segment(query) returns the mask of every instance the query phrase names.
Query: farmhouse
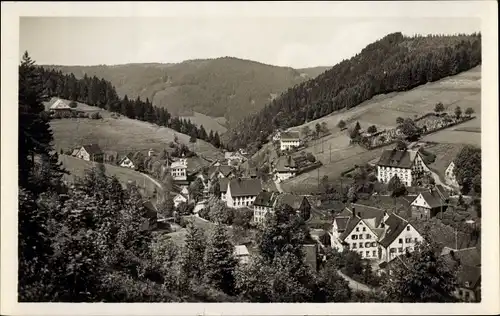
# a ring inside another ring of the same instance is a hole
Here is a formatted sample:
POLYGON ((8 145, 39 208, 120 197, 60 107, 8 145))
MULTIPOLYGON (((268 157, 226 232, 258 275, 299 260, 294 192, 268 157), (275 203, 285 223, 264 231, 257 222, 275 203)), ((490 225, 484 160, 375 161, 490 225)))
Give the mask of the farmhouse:
POLYGON ((122 157, 118 163, 119 166, 128 168, 135 169, 140 165, 140 159, 142 158, 140 152, 136 152, 138 153, 129 153, 123 157, 122 157))
POLYGON ((226 194, 226 206, 233 208, 240 208, 252 205, 255 200, 257 196, 262 190, 262 184, 260 179, 247 179, 237 178, 229 181, 226 194))
POLYGON ((380 256, 378 241, 383 234, 385 229, 385 225, 384 221, 389 217, 386 211, 378 208, 352 203, 349 209, 347 206, 339 215, 334 218, 332 232, 330 236, 332 248, 342 251, 346 249, 358 252, 363 259, 378 259, 380 256))
POLYGON ((274 170, 275 179, 279 182, 283 181, 295 176, 297 171, 297 167, 294 159, 289 155, 287 156, 283 156, 279 157, 274 170))
POLYGON ((452 161, 448 166, 445 171, 445 181, 449 183, 454 186, 458 187, 458 183, 456 179, 455 172, 455 163, 452 161))
POLYGON ((413 201, 410 206, 411 208, 411 214, 412 218, 417 219, 428 219, 435 216, 438 212, 444 212, 446 209, 449 196, 442 186, 437 185, 435 188, 429 189, 420 193, 413 201))
POLYGON ((281 193, 277 198, 275 204, 275 208, 282 205, 288 206, 298 213, 302 218, 304 220, 308 220, 310 216, 311 210, 311 205, 306 196, 295 195, 288 193, 281 193))
POLYGON ((65 101, 61 99, 57 99, 50 107, 50 112, 55 113, 60 113, 67 114, 71 113, 72 110, 70 106, 65 101))
POLYGON ((429 171, 418 151, 400 150, 392 149, 394 150, 385 150, 382 154, 380 159, 377 164, 377 178, 379 182, 384 183, 389 183, 389 182, 393 176, 397 176, 404 185, 408 187, 412 185, 413 180, 423 173, 425 171, 429 171))
POLYGON ((174 206, 177 207, 182 203, 187 203, 189 199, 188 200, 188 195, 181 193, 180 193, 176 195, 173 200, 174 202, 174 206))
POLYGON ((187 181, 187 162, 186 158, 181 158, 178 160, 173 162, 170 167, 171 175, 172 176, 174 180, 187 181))
POLYGON ((299 132, 282 132, 280 136, 280 147, 281 151, 289 150, 300 146, 300 136, 299 132))
POLYGON ((463 301, 470 302, 479 302, 481 295, 481 255, 476 247, 457 250, 445 247, 442 253, 443 258, 449 268, 458 272, 457 275, 458 286, 454 292, 455 297, 463 301))
POLYGON ((417 243, 424 242, 424 240, 420 233, 407 221, 400 217, 392 213, 385 221, 385 230, 383 235, 379 242, 380 246, 380 255, 379 260, 389 262, 398 256, 407 252, 409 253, 413 252, 417 243))
POLYGON ((254 215, 253 220, 257 223, 263 223, 267 214, 273 211, 274 206, 279 193, 275 192, 271 192, 263 191, 258 194, 253 204, 254 215))
POLYGON ((104 154, 98 144, 88 144, 90 145, 86 145, 82 146, 76 154, 75 157, 88 161, 101 162, 103 162, 104 156, 104 154))
POLYGON ((227 164, 231 166, 231 165, 240 164, 246 160, 246 158, 239 152, 225 152, 225 158, 227 162, 227 164))

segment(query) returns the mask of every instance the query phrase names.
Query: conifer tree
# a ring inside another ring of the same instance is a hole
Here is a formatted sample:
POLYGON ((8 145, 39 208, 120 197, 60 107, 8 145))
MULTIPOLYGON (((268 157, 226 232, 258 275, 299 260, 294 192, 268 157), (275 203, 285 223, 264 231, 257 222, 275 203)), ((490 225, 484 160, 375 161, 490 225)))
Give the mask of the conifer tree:
POLYGON ((182 272, 189 278, 195 278, 199 281, 203 275, 203 271, 205 250, 205 238, 202 231, 194 225, 194 223, 190 220, 186 228, 187 230, 185 248, 183 252, 181 263, 181 268, 182 272))
POLYGON ((205 253, 205 278, 207 283, 220 290, 228 294, 232 294, 234 290, 234 271, 237 263, 234 257, 233 250, 233 246, 222 224, 216 224, 211 233, 205 253))

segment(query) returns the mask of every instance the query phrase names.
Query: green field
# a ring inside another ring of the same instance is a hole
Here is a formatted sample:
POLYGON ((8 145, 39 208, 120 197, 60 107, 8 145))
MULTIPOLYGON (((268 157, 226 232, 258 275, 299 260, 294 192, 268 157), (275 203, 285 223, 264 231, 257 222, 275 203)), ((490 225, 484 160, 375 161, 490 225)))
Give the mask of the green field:
POLYGON ((190 120, 193 124, 199 126, 203 125, 204 129, 209 133, 211 129, 213 132, 217 132, 221 135, 227 131, 227 128, 222 124, 220 123, 225 121, 225 118, 221 117, 217 118, 212 117, 202 114, 203 113, 194 112, 194 115, 190 116, 182 116, 182 118, 190 120))
MULTIPOLYGON (((106 175, 111 176, 116 176, 122 185, 126 185, 129 181, 134 182, 140 187, 145 190, 145 192, 148 196, 152 196, 155 189, 160 192, 160 189, 157 185, 144 175, 136 171, 126 168, 124 168, 107 164, 104 163, 106 175)), ((76 177, 83 177, 86 171, 97 165, 95 163, 76 158, 66 155, 59 155, 59 159, 62 163, 66 170, 70 172, 70 174, 64 176, 64 179, 69 182, 73 182, 76 177)))
POLYGON ((188 135, 179 133, 171 129, 140 121, 127 118, 124 116, 113 118, 111 113, 101 109, 83 104, 79 104, 77 109, 88 112, 99 111, 103 118, 96 120, 84 118, 54 119, 50 124, 54 134, 54 146, 58 151, 62 148, 65 151, 85 144, 96 143, 105 151, 113 151, 123 154, 133 151, 147 150, 151 148, 158 151, 168 148, 168 143, 174 140, 174 134, 178 137, 179 142, 186 144, 195 152, 208 158, 216 159, 224 157, 222 152, 207 142, 198 139, 196 143, 190 143, 188 135))

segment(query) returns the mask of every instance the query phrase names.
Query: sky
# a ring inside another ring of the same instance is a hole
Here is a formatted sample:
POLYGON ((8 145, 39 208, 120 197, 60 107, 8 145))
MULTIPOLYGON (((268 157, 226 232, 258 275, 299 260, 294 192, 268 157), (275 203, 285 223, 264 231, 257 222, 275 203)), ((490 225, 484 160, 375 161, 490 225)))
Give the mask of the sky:
POLYGON ((191 59, 214 58, 228 56, 253 60, 268 64, 298 68, 321 66, 331 66, 358 53, 368 44, 390 33, 399 31, 406 35, 421 34, 450 34, 480 32, 481 19, 470 17, 383 18, 375 17, 358 18, 346 17, 284 17, 255 16, 253 17, 21 17, 19 33, 19 56, 27 50, 37 64, 84 65, 139 63, 155 62, 162 63, 175 63, 191 59))

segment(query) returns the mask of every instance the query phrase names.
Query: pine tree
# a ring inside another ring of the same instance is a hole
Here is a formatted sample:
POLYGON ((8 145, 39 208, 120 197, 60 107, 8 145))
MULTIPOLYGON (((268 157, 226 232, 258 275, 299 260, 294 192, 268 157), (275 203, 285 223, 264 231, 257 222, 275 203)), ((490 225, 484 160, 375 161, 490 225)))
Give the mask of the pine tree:
POLYGON ((205 264, 205 278, 207 283, 220 290, 228 294, 232 294, 234 290, 234 271, 237 263, 233 254, 233 246, 231 243, 223 225, 221 224, 216 224, 213 229, 206 248, 204 260, 205 264))
POLYGON ((202 231, 194 225, 194 224, 191 220, 186 227, 187 231, 185 247, 183 253, 181 261, 181 268, 182 272, 189 278, 194 278, 200 280, 203 275, 204 257, 206 248, 205 245, 205 238, 202 231))

